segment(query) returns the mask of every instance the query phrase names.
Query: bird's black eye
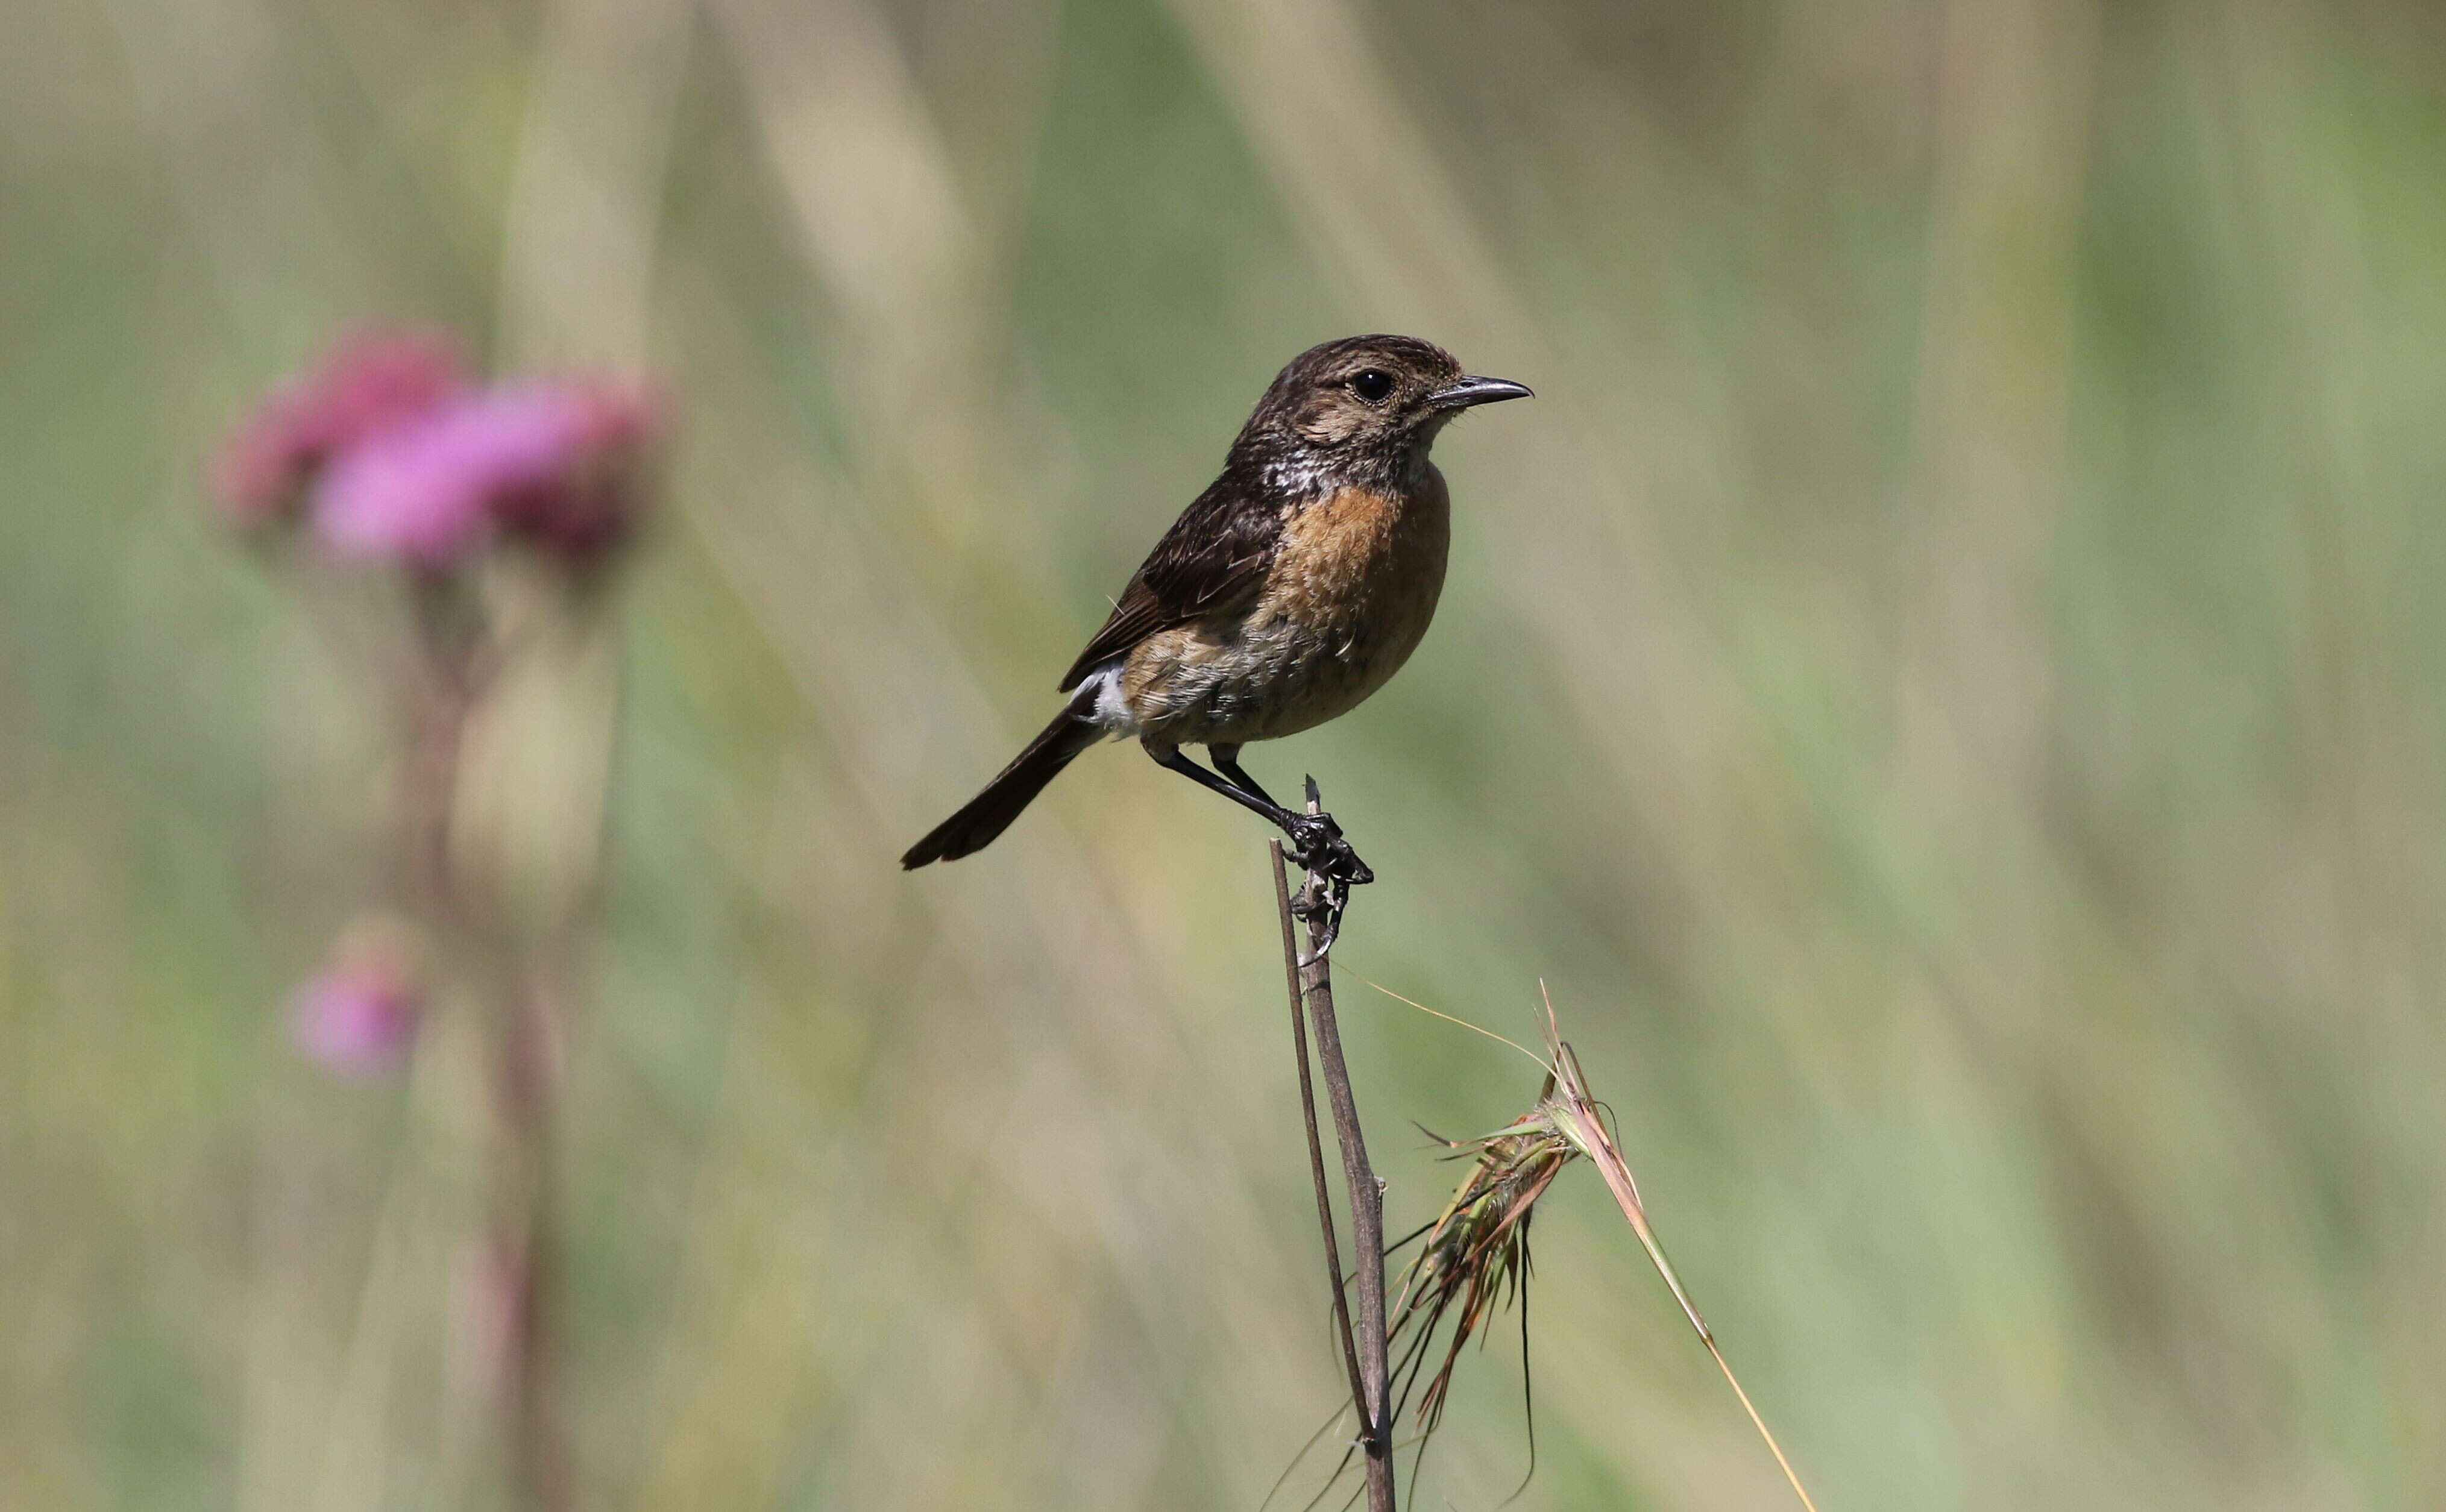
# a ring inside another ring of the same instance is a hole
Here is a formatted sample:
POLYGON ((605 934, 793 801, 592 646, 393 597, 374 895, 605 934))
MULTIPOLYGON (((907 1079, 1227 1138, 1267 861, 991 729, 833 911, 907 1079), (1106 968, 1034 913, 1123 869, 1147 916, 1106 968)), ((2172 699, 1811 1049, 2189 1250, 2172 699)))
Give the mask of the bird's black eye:
POLYGON ((1382 370, 1368 369, 1359 373, 1348 381, 1348 387, 1363 400, 1371 403, 1380 402, 1389 396, 1395 385, 1391 376, 1382 370))

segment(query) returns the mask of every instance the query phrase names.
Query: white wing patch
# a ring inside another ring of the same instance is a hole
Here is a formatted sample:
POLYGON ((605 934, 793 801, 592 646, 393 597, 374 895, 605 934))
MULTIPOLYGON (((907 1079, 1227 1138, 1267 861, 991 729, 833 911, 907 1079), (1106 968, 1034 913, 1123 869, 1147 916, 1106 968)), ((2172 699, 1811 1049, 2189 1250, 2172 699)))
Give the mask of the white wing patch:
POLYGON ((1121 659, 1117 658, 1100 665, 1081 681, 1079 693, 1092 693, 1093 700, 1090 718, 1112 737, 1117 738, 1138 735, 1140 731, 1139 721, 1127 709, 1120 685, 1121 659))

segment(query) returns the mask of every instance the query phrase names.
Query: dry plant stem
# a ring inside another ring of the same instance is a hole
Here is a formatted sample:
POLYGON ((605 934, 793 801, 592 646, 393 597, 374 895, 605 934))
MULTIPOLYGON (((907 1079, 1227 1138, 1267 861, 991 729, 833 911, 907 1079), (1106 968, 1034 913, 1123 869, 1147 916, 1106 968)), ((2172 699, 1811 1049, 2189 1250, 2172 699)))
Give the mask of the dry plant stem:
POLYGON ((1594 1142, 1600 1153, 1596 1163, 1608 1187, 1667 1283, 1691 1324, 1807 1512, 1816 1512, 1816 1505, 1780 1446, 1732 1369, 1712 1334, 1682 1288, 1648 1224, 1627 1167, 1591 1105, 1583 1115, 1584 1125, 1594 1132, 1594 1142))
POLYGON ((1787 1456, 1738 1378, 1673 1268, 1646 1217, 1635 1180, 1599 1105, 1589 1091, 1574 1052, 1562 1040, 1552 1001, 1540 981, 1544 1026, 1554 1088, 1547 1102, 1560 1129, 1596 1167, 1648 1258, 1710 1354, 1807 1512, 1816 1512, 1816 1505, 1787 1456))
POLYGON ((1290 1020, 1312 1180, 1322 1232, 1336 1334, 1343 1352, 1354 1408, 1366 1399, 1345 1293, 1344 1279, 1316 1112, 1309 1061, 1299 958, 1282 846, 1278 839, 1270 844, 1278 906, 1290 1010, 1290 1020))
MULTIPOLYGON (((1395 1488, 1389 1412, 1387 1319, 1383 1260, 1383 1191, 1370 1167, 1340 1038, 1332 997, 1330 961, 1317 955, 1326 920, 1323 912, 1310 912, 1308 953, 1287 950, 1298 1003, 1314 1020, 1319 1060, 1342 1153, 1351 1223, 1359 1302, 1356 1333, 1357 1390, 1354 1403, 1360 1413, 1369 1512, 1395 1512, 1395 1488)), ((1302 893, 1312 906, 1325 900, 1331 879, 1319 871, 1308 872, 1302 893)), ((1324 812, 1313 778, 1308 784, 1308 812, 1324 812)), ((1287 889, 1278 887, 1287 924, 1290 906, 1287 889)), ((1337 1266, 1334 1289, 1338 1301, 1342 1286, 1337 1266)))

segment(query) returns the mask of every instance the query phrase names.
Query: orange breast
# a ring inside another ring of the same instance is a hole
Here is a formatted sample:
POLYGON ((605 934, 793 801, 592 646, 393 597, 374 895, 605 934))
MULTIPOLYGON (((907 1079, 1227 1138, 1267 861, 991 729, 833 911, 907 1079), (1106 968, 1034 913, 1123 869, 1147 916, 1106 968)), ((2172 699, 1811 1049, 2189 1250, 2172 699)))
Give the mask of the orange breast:
POLYGON ((1449 542, 1449 499, 1440 475, 1430 468, 1419 488, 1405 495, 1351 487, 1301 508, 1287 523, 1284 537, 1258 600, 1258 613, 1276 612, 1319 628, 1369 621, 1405 621, 1421 607, 1430 615, 1440 587, 1449 542))
POLYGON ((1272 566, 1252 600, 1222 615, 1151 637, 1128 658, 1121 687, 1145 733, 1179 743, 1229 743, 1279 737, 1337 717, 1371 695, 1408 659, 1428 627, 1440 591, 1449 546, 1449 501, 1441 476, 1429 467, 1419 487, 1402 495, 1353 487, 1299 507, 1290 517, 1272 566))

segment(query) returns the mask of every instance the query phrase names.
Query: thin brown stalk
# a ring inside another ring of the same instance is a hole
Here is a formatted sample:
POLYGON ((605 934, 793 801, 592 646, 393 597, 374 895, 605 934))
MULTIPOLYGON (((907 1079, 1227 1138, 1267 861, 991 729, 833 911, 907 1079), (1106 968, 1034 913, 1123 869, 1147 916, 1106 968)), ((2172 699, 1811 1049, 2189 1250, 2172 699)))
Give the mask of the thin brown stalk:
POLYGON ((1285 959, 1292 1034, 1310 1167, 1324 1245, 1335 1329, 1345 1358, 1353 1404, 1364 1402, 1365 1394, 1343 1283, 1344 1279, 1314 1101, 1297 945, 1284 855, 1279 839, 1270 843, 1285 959))
MULTIPOLYGON (((1311 1162, 1326 1240, 1337 1321, 1343 1330, 1361 1430, 1369 1512, 1395 1512, 1383 1222, 1383 1189, 1370 1166, 1335 1017, 1329 959, 1317 951, 1326 937, 1326 915, 1321 911, 1330 879, 1310 870, 1301 892, 1308 906, 1308 951, 1298 951, 1291 924, 1293 911, 1279 843, 1273 849, 1288 975, 1291 990, 1304 1094, 1308 1101, 1311 1162), (1358 1311, 1354 1350, 1346 1308, 1308 1076, 1305 1033, 1297 1027, 1303 1015, 1314 1017, 1319 1062, 1342 1155, 1357 1264, 1358 1311)), ((1308 784, 1308 812, 1322 812, 1321 797, 1312 777, 1308 784)))

